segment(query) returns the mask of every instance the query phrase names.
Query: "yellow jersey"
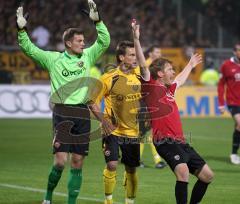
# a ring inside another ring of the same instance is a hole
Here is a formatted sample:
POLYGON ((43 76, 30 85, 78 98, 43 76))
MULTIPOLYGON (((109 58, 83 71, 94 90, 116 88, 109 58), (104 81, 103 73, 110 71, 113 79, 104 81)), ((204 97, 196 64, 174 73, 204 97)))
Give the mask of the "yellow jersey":
POLYGON ((111 120, 113 124, 117 127, 112 133, 117 136, 138 137, 139 135, 138 112, 140 107, 141 91, 140 73, 138 68, 133 69, 130 73, 127 74, 123 73, 117 66, 117 68, 106 73, 100 77, 102 84, 102 90, 99 96, 97 101, 100 101, 104 96, 105 107, 104 114, 107 119, 111 120))

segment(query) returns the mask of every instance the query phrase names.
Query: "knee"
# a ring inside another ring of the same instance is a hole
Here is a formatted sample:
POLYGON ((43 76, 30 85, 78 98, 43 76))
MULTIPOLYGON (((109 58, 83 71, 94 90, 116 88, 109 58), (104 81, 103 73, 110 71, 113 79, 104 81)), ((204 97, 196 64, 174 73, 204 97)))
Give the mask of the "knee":
POLYGON ((188 182, 189 178, 189 170, 187 166, 188 165, 180 165, 182 166, 177 166, 175 169, 175 174, 177 178, 178 181, 188 182))
POLYGON ((213 171, 206 165, 205 165, 198 175, 197 178, 206 183, 209 183, 213 181, 214 175, 213 171))
POLYGON ((210 183, 213 181, 214 177, 214 174, 211 170, 209 171, 205 174, 204 180, 205 181, 203 182, 210 183))
POLYGON ((72 168, 77 169, 81 169, 83 165, 83 159, 79 158, 75 158, 73 159, 72 157, 71 166, 72 168))
POLYGON ((54 165, 58 168, 60 169, 64 169, 65 165, 65 164, 67 161, 67 159, 63 157, 56 157, 54 161, 54 165))
POLYGON ((116 171, 117 165, 117 163, 115 162, 111 162, 111 161, 107 163, 107 169, 110 171, 116 171))

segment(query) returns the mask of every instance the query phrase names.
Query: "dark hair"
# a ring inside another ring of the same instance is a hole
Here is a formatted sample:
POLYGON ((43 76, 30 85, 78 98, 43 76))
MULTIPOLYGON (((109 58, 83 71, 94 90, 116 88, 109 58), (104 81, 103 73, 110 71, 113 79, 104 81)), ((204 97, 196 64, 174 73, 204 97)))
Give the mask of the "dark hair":
POLYGON ((240 46, 240 42, 239 42, 235 44, 233 50, 236 51, 237 51, 237 48, 235 47, 240 46))
POLYGON ((156 49, 160 48, 160 46, 156 44, 152 45, 145 51, 145 53, 146 56, 149 55, 150 52, 153 52, 154 49, 156 49))
POLYGON ((155 81, 158 77, 158 71, 164 71, 165 66, 167 63, 171 64, 173 63, 169 60, 164 58, 157 58, 157 59, 153 61, 149 67, 150 72, 151 74, 151 76, 155 81))
POLYGON ((121 61, 119 57, 121 55, 125 55, 126 53, 126 48, 134 48, 134 43, 130 41, 124 40, 126 41, 122 41, 118 43, 116 50, 116 59, 118 64, 122 62, 121 61))
POLYGON ((75 34, 79 35, 83 35, 83 31, 79 28, 68 28, 68 29, 64 31, 63 35, 62 39, 63 37, 63 41, 66 47, 68 47, 66 43, 67 41, 71 40, 74 36, 75 34))

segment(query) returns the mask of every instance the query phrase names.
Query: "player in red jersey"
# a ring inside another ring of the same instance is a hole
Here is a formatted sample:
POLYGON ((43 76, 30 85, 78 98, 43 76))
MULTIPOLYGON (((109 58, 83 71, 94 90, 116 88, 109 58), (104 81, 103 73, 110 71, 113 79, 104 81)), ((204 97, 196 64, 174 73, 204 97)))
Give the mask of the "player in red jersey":
POLYGON ((230 155, 230 159, 233 164, 240 164, 240 158, 237 153, 240 145, 240 91, 239 93, 240 87, 240 43, 237 43, 234 47, 234 56, 224 62, 221 67, 221 76, 220 80, 218 84, 218 95, 219 109, 221 113, 224 113, 225 109, 225 101, 224 96, 226 92, 226 103, 231 114, 235 122, 235 128, 233 133, 232 150, 232 154, 230 155))
POLYGON ((202 61, 201 56, 197 54, 194 54, 187 65, 179 75, 175 78, 175 73, 171 62, 167 59, 161 58, 154 60, 150 67, 151 78, 150 81, 143 81, 143 95, 151 117, 151 122, 154 144, 160 156, 164 158, 176 176, 175 195, 177 204, 187 204, 187 188, 189 177, 189 173, 195 175, 198 179, 192 191, 190 202, 190 204, 196 204, 201 201, 207 189, 208 185, 213 180, 213 173, 212 171, 203 159, 185 140, 182 128, 179 111, 174 96, 178 87, 184 84, 192 69, 202 61))

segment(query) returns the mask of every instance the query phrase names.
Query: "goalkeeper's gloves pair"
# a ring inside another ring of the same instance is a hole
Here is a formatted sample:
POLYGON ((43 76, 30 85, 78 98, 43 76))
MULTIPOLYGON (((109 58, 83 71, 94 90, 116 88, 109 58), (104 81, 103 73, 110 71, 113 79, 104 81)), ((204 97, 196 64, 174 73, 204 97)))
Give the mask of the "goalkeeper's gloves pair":
MULTIPOLYGON (((88 0, 89 10, 89 12, 85 10, 81 10, 95 23, 101 21, 101 19, 96 5, 94 1, 92 0, 88 0)), ((22 29, 26 28, 28 14, 23 15, 23 7, 21 6, 19 7, 18 8, 16 12, 17 22, 17 24, 18 30, 22 30, 22 29)))

